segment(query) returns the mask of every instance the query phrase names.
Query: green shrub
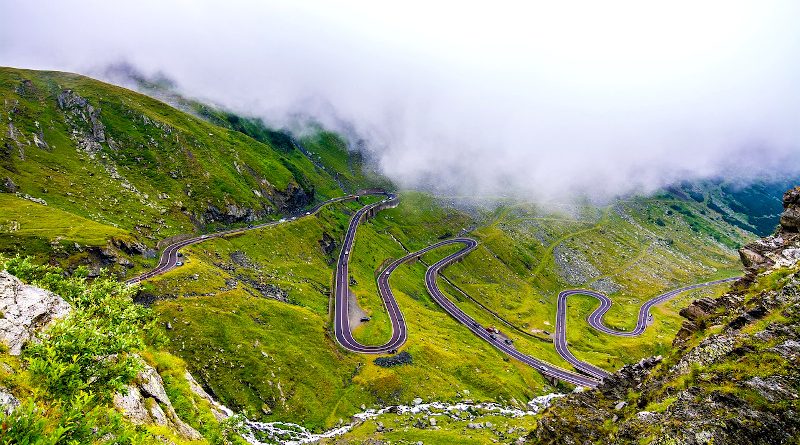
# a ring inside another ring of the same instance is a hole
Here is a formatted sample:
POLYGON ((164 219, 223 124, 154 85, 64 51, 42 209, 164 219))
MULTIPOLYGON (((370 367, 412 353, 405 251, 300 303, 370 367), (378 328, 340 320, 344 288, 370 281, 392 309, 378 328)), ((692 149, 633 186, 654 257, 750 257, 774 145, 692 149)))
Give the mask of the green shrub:
POLYGON ((5 267, 10 272, 25 281, 58 294, 71 304, 73 310, 66 318, 57 321, 40 335, 41 342, 31 343, 24 352, 24 358, 29 362, 29 370, 34 380, 50 399, 70 400, 81 392, 86 392, 98 400, 107 401, 134 379, 140 368, 139 361, 130 354, 146 347, 146 335, 155 331, 155 320, 149 309, 133 303, 132 298, 136 290, 103 274, 89 282, 85 268, 79 269, 70 277, 57 267, 33 264, 29 258, 16 257, 6 262, 5 267))

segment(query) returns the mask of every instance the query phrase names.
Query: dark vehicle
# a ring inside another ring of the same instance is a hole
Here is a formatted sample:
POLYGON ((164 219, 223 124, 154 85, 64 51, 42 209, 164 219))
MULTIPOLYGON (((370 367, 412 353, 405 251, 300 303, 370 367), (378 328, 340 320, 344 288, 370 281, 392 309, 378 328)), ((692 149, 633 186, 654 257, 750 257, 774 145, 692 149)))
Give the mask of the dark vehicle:
POLYGON ((507 345, 511 345, 513 344, 513 340, 509 339, 505 339, 504 341, 507 345))
POLYGON ((491 339, 496 340, 498 339, 497 335, 495 334, 491 334, 490 337, 491 339))
POLYGON ((371 318, 367 316, 363 316, 365 317, 361 317, 360 320, 362 322, 366 322, 371 320, 371 318))
POLYGON ((179 257, 183 257, 183 253, 182 252, 178 252, 177 255, 179 257))

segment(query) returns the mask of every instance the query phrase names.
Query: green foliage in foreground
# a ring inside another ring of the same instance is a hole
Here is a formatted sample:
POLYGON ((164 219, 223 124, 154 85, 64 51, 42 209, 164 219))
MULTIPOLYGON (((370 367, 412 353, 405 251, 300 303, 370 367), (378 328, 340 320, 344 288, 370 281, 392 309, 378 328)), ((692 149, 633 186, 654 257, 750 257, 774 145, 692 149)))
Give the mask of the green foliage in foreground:
POLYGON ((107 276, 86 283, 86 269, 79 269, 72 277, 64 277, 63 271, 51 266, 38 266, 18 257, 7 262, 6 267, 9 272, 28 282, 62 296, 74 308, 66 318, 54 322, 41 337, 41 342, 32 342, 25 351, 25 357, 29 364, 29 371, 51 398, 68 399, 81 392, 87 392, 106 399, 132 381, 139 369, 138 360, 130 354, 145 347, 145 336, 148 331, 152 331, 154 320, 149 310, 132 302, 132 296, 135 290, 107 276))
MULTIPOLYGON (((60 268, 35 264, 28 258, 17 257, 5 262, 5 269, 24 281, 62 296, 73 307, 69 315, 55 322, 40 334, 38 342, 30 342, 19 359, 0 352, 0 385, 12 391, 23 403, 10 414, 0 413, 0 444, 138 444, 161 443, 159 436, 181 444, 172 432, 131 425, 111 404, 112 398, 134 380, 141 367, 141 361, 134 353, 142 353, 148 345, 161 345, 164 340, 155 327, 155 318, 149 309, 133 303, 131 296, 137 291, 104 274, 89 282, 85 268, 68 277, 60 268)), ((165 387, 176 400, 176 411, 216 443, 230 443, 229 436, 208 411, 199 409, 186 382, 178 383, 173 375, 182 375, 185 368, 177 358, 170 359, 167 353, 142 354, 171 377, 164 377, 165 387)))

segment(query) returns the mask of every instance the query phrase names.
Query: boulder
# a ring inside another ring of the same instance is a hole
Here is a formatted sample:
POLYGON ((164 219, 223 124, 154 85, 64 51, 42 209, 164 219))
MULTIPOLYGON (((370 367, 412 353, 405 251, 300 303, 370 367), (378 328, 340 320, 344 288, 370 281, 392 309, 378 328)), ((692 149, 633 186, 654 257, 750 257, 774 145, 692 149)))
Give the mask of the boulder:
POLYGON ((16 193, 18 190, 18 186, 11 180, 12 179, 7 177, 1 181, 0 182, 0 192, 9 193, 16 193))
POLYGON ((20 355, 23 346, 35 336, 37 332, 46 327, 55 320, 66 316, 71 309, 68 303, 59 296, 38 287, 27 285, 6 271, 0 271, 0 278, 0 322, 0 338, 9 348, 9 353, 13 355, 20 355))
POLYGON ((20 404, 19 400, 11 393, 5 388, 0 387, 0 412, 4 413, 7 415, 17 408, 20 404))
POLYGON ((194 440, 202 440, 202 435, 192 427, 181 420, 174 409, 163 385, 163 381, 156 370, 142 360, 143 369, 137 376, 135 382, 127 387, 125 392, 116 394, 113 399, 114 406, 133 423, 139 425, 147 424, 167 427, 175 431, 185 439, 194 440))

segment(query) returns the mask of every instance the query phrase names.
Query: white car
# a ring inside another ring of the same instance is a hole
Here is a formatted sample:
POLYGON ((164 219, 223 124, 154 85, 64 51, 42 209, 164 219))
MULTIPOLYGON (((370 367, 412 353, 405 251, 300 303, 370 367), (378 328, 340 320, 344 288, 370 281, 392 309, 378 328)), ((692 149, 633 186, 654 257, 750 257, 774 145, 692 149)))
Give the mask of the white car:
POLYGON ((283 218, 278 221, 281 223, 286 222, 286 220, 287 219, 283 218))

